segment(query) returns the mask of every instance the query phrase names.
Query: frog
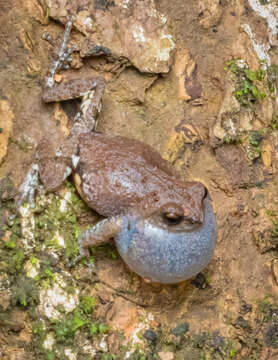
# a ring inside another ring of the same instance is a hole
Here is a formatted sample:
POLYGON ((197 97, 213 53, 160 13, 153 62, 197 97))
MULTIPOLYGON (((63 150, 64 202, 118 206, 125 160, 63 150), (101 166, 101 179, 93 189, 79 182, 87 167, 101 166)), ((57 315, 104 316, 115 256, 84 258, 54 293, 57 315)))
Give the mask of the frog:
POLYGON ((205 186, 197 181, 184 181, 152 147, 136 139, 100 133, 96 131, 97 119, 102 107, 102 100, 106 81, 100 77, 66 80, 60 83, 55 83, 53 70, 46 80, 42 92, 43 100, 48 103, 73 99, 81 97, 80 111, 76 115, 69 135, 58 149, 49 139, 43 139, 37 149, 36 169, 45 191, 49 192, 57 190, 68 176, 72 174, 77 191, 90 208, 106 218, 83 232, 78 239, 79 254, 69 266, 74 266, 84 257, 89 256, 89 248, 113 241, 121 257, 130 270, 142 277, 147 282, 170 284, 177 283, 191 278, 204 269, 212 258, 216 243, 217 227, 211 199, 205 186))

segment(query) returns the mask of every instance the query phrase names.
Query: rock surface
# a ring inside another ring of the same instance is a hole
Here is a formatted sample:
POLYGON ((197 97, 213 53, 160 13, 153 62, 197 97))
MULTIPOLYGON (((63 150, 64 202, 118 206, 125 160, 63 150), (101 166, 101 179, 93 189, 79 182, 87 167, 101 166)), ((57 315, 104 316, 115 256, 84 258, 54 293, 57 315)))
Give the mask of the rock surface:
POLYGON ((139 71, 151 73, 168 73, 171 61, 171 53, 174 48, 175 44, 174 40, 168 29, 167 19, 164 15, 157 11, 153 0, 142 1, 132 0, 133 1, 126 0, 104 1, 95 0, 90 2, 84 0, 80 0, 75 3, 70 2, 66 3, 60 0, 46 0, 46 4, 49 9, 49 15, 56 20, 65 23, 67 19, 73 17, 73 23, 75 28, 82 33, 85 37, 81 47, 81 57, 88 57, 97 54, 99 51, 117 58, 123 57, 128 59, 139 71))
POLYGON ((276 82, 277 50, 277 7, 275 2, 252 0, 241 1, 108 1, 104 0, 67 2, 57 1, 12 0, 0 3, 0 127, 0 236, 0 360, 21 359, 145 359, 154 358, 182 360, 207 359, 268 360, 277 358, 278 305, 277 300, 278 198, 277 194, 278 146, 278 115, 276 82), (35 208, 24 207, 20 218, 14 210, 13 199, 35 156, 35 148, 44 136, 57 144, 68 134, 78 107, 78 100, 46 105, 41 101, 41 83, 53 60, 53 47, 41 38, 45 30, 55 39, 61 37, 67 15, 76 15, 70 43, 78 45, 69 70, 60 72, 56 78, 59 82, 76 77, 103 76, 108 80, 97 131, 142 140, 156 148, 187 180, 199 180, 206 185, 212 198, 219 229, 216 251, 213 260, 199 277, 175 286, 148 285, 127 269, 112 245, 93 250, 89 266, 82 264, 70 271, 65 269, 66 260, 74 255, 77 234, 100 217, 88 210, 77 196, 70 182, 56 193, 40 197, 35 208), (147 329, 158 335, 154 343, 143 337, 147 329), (180 324, 187 324, 184 334, 178 335, 172 332, 180 324), (60 302, 49 301, 55 289, 59 295, 60 302), (57 317, 54 321, 45 310, 47 305, 57 317), (71 307, 63 306, 69 298, 71 307))

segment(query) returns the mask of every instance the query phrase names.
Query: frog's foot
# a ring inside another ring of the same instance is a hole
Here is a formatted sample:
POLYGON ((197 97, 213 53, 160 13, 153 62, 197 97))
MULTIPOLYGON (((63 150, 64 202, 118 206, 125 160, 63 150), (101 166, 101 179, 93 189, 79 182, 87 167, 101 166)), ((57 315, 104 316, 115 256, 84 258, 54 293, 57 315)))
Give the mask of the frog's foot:
POLYGON ((123 221, 122 217, 113 217, 111 218, 105 219, 101 221, 92 227, 88 229, 79 236, 78 241, 79 255, 72 261, 67 264, 70 268, 74 266, 83 258, 89 255, 88 247, 98 246, 110 241, 118 234, 122 227, 123 221))
POLYGON ((37 163, 36 163, 31 166, 31 167, 28 172, 24 181, 21 185, 19 189, 19 194, 16 198, 16 206, 18 210, 24 203, 30 204, 32 208, 33 207, 35 206, 35 195, 38 190, 42 192, 42 188, 39 184, 39 168, 37 163))
MULTIPOLYGON (((49 73, 49 75, 46 80, 46 86, 50 87, 54 86, 54 78, 57 71, 61 69, 65 69, 69 68, 70 65, 69 65, 72 60, 71 55, 77 48, 75 45, 71 47, 68 47, 68 42, 70 35, 70 34, 72 27, 72 20, 69 20, 66 24, 63 39, 62 39, 60 48, 57 52, 57 57, 51 67, 49 73)), ((57 47, 56 41, 52 38, 52 36, 46 33, 43 34, 43 39, 49 42, 52 46, 57 47)))
POLYGON ((86 79, 86 83, 88 80, 88 85, 87 92, 83 93, 82 101, 81 103, 80 110, 75 117, 75 121, 71 131, 71 135, 78 135, 82 133, 86 133, 95 130, 97 125, 97 118, 102 108, 102 98, 105 87, 105 80, 101 78, 93 78, 91 79, 86 79))

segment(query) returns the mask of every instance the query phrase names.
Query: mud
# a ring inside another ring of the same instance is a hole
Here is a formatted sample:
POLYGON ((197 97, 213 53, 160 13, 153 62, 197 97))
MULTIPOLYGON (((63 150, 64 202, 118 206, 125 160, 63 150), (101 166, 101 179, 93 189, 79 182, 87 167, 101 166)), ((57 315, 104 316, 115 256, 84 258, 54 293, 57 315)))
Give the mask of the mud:
MULTIPOLYGON (((120 51, 108 44, 102 40, 103 29, 112 34, 110 29, 101 27, 101 13, 105 12, 106 20, 116 12, 119 1, 95 1, 92 12, 96 10, 98 27, 92 35, 77 22, 70 40, 78 45, 70 69, 61 72, 56 80, 61 81, 79 77, 104 76, 108 83, 103 100, 103 108, 98 124, 98 131, 142 140, 155 148, 188 181, 200 181, 206 185, 211 195, 219 229, 214 259, 197 279, 170 286, 147 284, 127 269, 112 245, 91 250, 90 266, 84 263, 69 271, 64 264, 76 254, 76 239, 81 230, 99 220, 98 215, 91 212, 77 195, 71 182, 54 194, 39 196, 34 209, 24 206, 19 217, 14 208, 15 194, 34 159, 36 146, 44 136, 58 144, 69 132, 78 101, 45 105, 41 98, 41 84, 53 60, 53 47, 41 37, 46 30, 56 40, 63 32, 66 14, 60 19, 48 2, 29 0, 12 2, 0 4, 0 283, 0 355, 1 359, 174 359, 278 359, 277 338, 278 235, 277 156, 278 136, 276 75, 277 55, 276 2, 254 1, 165 1, 147 2, 155 11, 155 34, 147 27, 151 35, 171 34, 175 43, 166 61, 156 68, 153 53, 143 50, 144 57, 138 57, 138 49, 129 38, 120 51), (97 42, 98 48, 85 56, 84 45, 97 42), (158 15, 165 14, 166 24, 158 24, 163 18, 158 15), (144 68, 146 60, 152 64, 152 69, 144 68)), ((129 26, 145 24, 138 14, 145 9, 129 10, 129 26)), ((122 36, 123 23, 116 28, 122 36)), ((82 21, 84 13, 84 9, 76 19, 82 21)), ((120 1, 131 7, 132 1, 120 1)))

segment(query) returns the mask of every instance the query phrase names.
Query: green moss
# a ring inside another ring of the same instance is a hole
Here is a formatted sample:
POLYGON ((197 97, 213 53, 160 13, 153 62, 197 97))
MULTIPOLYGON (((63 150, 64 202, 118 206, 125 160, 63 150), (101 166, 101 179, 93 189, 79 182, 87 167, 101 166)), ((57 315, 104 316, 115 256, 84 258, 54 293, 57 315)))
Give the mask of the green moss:
POLYGON ((278 129, 278 115, 276 114, 274 114, 271 121, 270 126, 272 129, 277 131, 278 129))
POLYGON ((87 325, 89 321, 86 316, 79 311, 79 309, 76 309, 73 313, 65 315, 61 321, 57 322, 56 323, 54 328, 57 342, 63 342, 67 340, 68 339, 74 338, 77 330, 86 326, 87 325))
POLYGON ((31 264, 33 265, 37 265, 38 263, 38 259, 33 255, 31 255, 29 259, 31 264))
POLYGON ((256 71, 251 71, 247 66, 238 66, 238 60, 233 59, 229 61, 224 69, 227 71, 231 71, 236 77, 236 88, 234 94, 239 103, 243 106, 249 106, 252 104, 262 100, 267 96, 267 92, 262 89, 267 88, 270 93, 274 93, 275 89, 275 84, 277 73, 277 68, 273 65, 266 67, 266 70, 260 69, 256 71))
POLYGON ((90 326, 90 335, 93 337, 98 334, 102 335, 108 332, 109 331, 109 327, 106 325, 102 323, 92 323, 90 326))
POLYGON ((250 131, 248 138, 249 140, 250 145, 252 145, 254 147, 259 147, 261 143, 263 137, 262 136, 261 132, 257 131, 250 131))
POLYGON ((272 217, 275 216, 276 216, 276 212, 272 210, 267 209, 266 212, 267 215, 272 217))
POLYGON ((277 69, 276 65, 269 65, 266 70, 268 86, 270 92, 273 93, 275 92, 275 84, 277 76, 277 69))
POLYGON ((51 268, 47 268, 45 269, 44 270, 44 276, 52 281, 54 281, 54 274, 51 268))
POLYGON ((232 144, 237 145, 241 143, 241 139, 237 136, 233 136, 233 137, 229 135, 226 135, 223 141, 226 144, 232 144))
POLYGON ((127 360, 147 360, 146 356, 139 351, 136 351, 128 357, 127 360))
POLYGON ((14 138, 9 138, 9 144, 14 144, 21 150, 26 153, 32 146, 31 144, 24 140, 20 140, 20 141, 14 138))
POLYGON ((85 314, 90 314, 95 307, 96 306, 96 302, 95 298, 91 296, 86 295, 84 296, 83 296, 80 302, 79 307, 85 314))
POLYGON ((79 304, 72 313, 64 314, 62 319, 58 321, 53 321, 52 329, 55 333, 55 337, 58 343, 69 342, 73 341, 75 337, 77 331, 83 331, 92 336, 101 335, 109 331, 109 327, 102 323, 92 322, 92 312, 96 305, 95 298, 88 295, 86 295, 81 297, 79 304))
POLYGON ((35 337, 37 342, 39 342, 40 347, 42 347, 43 341, 45 340, 46 336, 46 332, 45 327, 42 321, 34 321, 32 325, 32 333, 34 337, 35 337))
POLYGON ((82 215, 83 212, 88 210, 87 206, 78 196, 73 186, 69 183, 67 183, 67 190, 71 192, 71 197, 69 202, 68 200, 66 211, 61 211, 61 199, 57 196, 53 197, 52 201, 42 206, 38 204, 35 210, 35 238, 39 243, 40 241, 44 243, 50 248, 61 250, 61 246, 59 245, 58 236, 64 240, 65 244, 65 248, 64 252, 66 257, 72 259, 78 254, 77 239, 81 232, 78 222, 78 218, 82 215))
POLYGON ((248 157, 252 160, 261 156, 262 148, 261 144, 263 137, 262 132, 263 134, 263 130, 259 130, 261 131, 250 131, 248 137, 249 146, 248 151, 248 157))
POLYGON ((31 305, 34 305, 38 303, 38 290, 37 285, 34 279, 28 278, 23 274, 20 274, 14 281, 11 289, 12 293, 12 304, 15 305, 19 305, 25 308, 31 305))
POLYGON ((11 240, 7 242, 4 243, 6 244, 4 244, 6 248, 10 249, 14 249, 16 246, 16 241, 15 240, 11 240))
POLYGON ((55 353, 51 351, 47 351, 46 354, 46 360, 55 360, 55 353))
POLYGON ((273 320, 273 314, 278 312, 278 305, 272 302, 271 296, 266 295, 264 298, 257 301, 257 310, 263 317, 263 322, 267 322, 271 320, 273 320))
POLYGON ((112 354, 102 354, 101 359, 102 360, 115 360, 117 359, 116 355, 112 354))
POLYGON ((5 267, 8 274, 14 275, 18 274, 21 272, 23 263, 25 259, 25 254, 22 248, 8 248, 10 249, 5 252, 1 252, 1 255, 0 260, 4 261, 3 262, 2 265, 5 264, 5 267))

